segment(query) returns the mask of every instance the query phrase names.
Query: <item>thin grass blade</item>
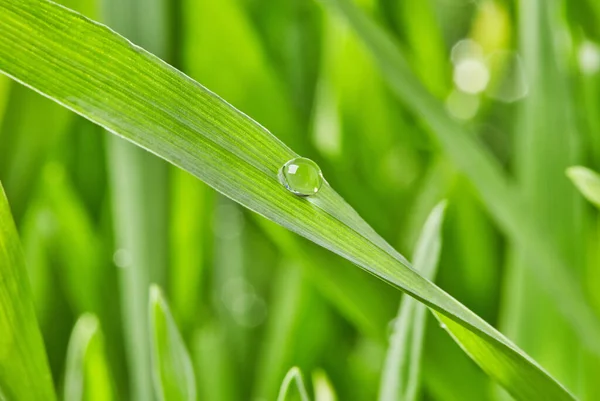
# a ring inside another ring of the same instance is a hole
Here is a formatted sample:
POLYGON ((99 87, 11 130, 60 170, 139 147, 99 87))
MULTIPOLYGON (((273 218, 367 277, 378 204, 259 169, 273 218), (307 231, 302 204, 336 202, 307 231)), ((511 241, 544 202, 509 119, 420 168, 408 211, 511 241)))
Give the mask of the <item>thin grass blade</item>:
MULTIPOLYGON (((380 384, 379 401, 393 401, 397 400, 410 401, 416 400, 419 388, 422 349, 426 324, 426 308, 423 304, 419 304, 415 299, 406 297, 402 302, 394 326, 380 384)), ((441 248, 441 229, 445 208, 445 201, 435 207, 425 223, 414 254, 414 266, 425 278, 433 280, 437 270, 441 248)))
POLYGON ((193 367, 187 350, 167 304, 158 286, 154 285, 150 289, 149 309, 150 317, 150 335, 152 362, 152 369, 155 391, 161 401, 196 401, 196 387, 193 367))
POLYGON ((297 367, 292 367, 288 372, 284 378, 281 385, 279 395, 278 393, 277 401, 286 401, 293 394, 297 392, 301 401, 310 401, 310 399, 300 371, 297 367), (297 389, 293 392, 292 388, 297 389))
MULTIPOLYGON (((116 248, 128 256, 129 262, 120 272, 120 280, 126 349, 131 375, 132 397, 133 401, 145 401, 154 398, 152 391, 148 337, 148 315, 144 313, 148 287, 152 283, 165 284, 168 253, 167 225, 168 165, 118 137, 106 136, 106 149, 114 224, 116 248)), ((164 58, 168 52, 168 33, 165 0, 102 0, 103 20, 119 32, 133 38, 164 58)))
POLYGON ((104 342, 98 318, 91 314, 84 314, 76 321, 69 343, 67 354, 67 364, 65 376, 64 401, 110 401, 115 400, 114 389, 108 364, 106 358, 104 342))

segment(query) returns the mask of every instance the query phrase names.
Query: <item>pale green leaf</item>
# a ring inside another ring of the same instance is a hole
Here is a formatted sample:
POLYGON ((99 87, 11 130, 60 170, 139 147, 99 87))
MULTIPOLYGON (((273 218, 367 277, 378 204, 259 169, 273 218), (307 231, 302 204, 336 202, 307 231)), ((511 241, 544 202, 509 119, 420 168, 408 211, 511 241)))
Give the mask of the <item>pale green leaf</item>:
POLYGON ((585 167, 576 166, 568 169, 567 174, 584 197, 598 208, 600 208, 600 175, 597 173, 585 167))
POLYGON ((277 401, 285 401, 292 397, 292 394, 298 394, 300 401, 310 401, 300 370, 296 367, 292 367, 283 379, 277 399, 277 401))
POLYGON ((333 386, 325 371, 321 369, 319 369, 312 373, 312 379, 315 395, 315 401, 336 401, 338 399, 333 386))
POLYGON ((158 286, 152 285, 150 289, 149 303, 150 325, 150 334, 152 369, 155 390, 160 400, 167 401, 196 401, 196 389, 194 373, 190 357, 164 297, 158 286))
POLYGON ((64 391, 64 401, 110 401, 115 399, 109 366, 106 358, 104 340, 100 328, 100 324, 97 317, 91 314, 84 314, 76 322, 68 345, 64 391))

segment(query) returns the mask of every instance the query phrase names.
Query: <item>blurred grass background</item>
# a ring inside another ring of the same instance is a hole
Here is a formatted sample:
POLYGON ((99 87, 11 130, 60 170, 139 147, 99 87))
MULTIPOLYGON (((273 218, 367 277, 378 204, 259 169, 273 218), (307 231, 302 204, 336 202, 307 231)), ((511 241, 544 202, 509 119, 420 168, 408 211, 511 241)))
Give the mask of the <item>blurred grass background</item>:
MULTIPOLYGON (((38 315, 57 388, 64 387, 68 338, 78 317, 88 311, 98 317, 116 400, 152 401, 146 294, 151 281, 164 288, 176 321, 191 352, 201 400, 274 400, 287 370, 295 364, 308 376, 331 382, 339 400, 375 400, 390 328, 402 294, 330 253, 239 207, 180 170, 114 137, 29 90, 0 75, 0 178, 7 192, 25 250, 38 315)), ((179 68, 258 121, 302 155, 318 162, 328 180, 380 234, 403 254, 410 255, 426 215, 441 198, 449 199, 438 285, 502 331, 584 400, 600 400, 600 362, 589 354, 532 272, 524 268, 527 250, 514 246, 519 241, 500 229, 478 189, 459 171, 422 121, 391 94, 371 56, 347 25, 314 0, 65 0, 61 3, 100 21, 179 68)), ((584 202, 563 172, 575 163, 600 170, 600 7, 595 0, 421 0, 359 0, 359 5, 391 33, 426 86, 493 156, 511 182, 516 184, 557 251, 564 257, 591 305, 600 313, 599 214, 584 202)), ((427 327, 424 349, 422 400, 481 400, 506 398, 432 320, 427 327)))

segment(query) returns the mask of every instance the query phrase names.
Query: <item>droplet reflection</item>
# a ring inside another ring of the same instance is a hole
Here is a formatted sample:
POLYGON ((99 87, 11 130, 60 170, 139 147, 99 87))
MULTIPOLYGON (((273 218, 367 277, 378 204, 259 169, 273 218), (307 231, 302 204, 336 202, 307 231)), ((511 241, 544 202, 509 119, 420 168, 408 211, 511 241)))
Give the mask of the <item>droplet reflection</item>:
POLYGON ((314 161, 303 157, 299 157, 291 160, 284 164, 279 173, 279 180, 284 187, 297 196, 309 196, 314 195, 318 192, 322 185, 324 180, 320 168, 314 161))

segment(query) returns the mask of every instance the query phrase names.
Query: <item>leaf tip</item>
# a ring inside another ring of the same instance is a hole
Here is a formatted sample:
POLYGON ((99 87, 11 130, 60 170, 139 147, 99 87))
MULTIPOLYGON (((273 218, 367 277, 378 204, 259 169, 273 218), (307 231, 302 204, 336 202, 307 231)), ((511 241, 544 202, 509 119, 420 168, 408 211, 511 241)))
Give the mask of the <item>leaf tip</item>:
POLYGON ((582 166, 575 166, 567 168, 566 173, 567 177, 571 180, 584 197, 593 204, 600 208, 600 175, 592 170, 582 166))

